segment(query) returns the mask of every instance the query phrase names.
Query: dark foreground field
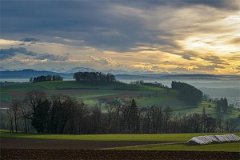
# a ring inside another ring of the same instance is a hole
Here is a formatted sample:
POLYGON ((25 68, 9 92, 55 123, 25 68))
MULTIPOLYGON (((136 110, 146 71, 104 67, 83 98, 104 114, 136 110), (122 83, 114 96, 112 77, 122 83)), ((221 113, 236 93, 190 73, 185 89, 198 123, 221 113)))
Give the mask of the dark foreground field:
POLYGON ((63 159, 66 160, 70 159, 73 160, 77 159, 82 160, 239 160, 239 153, 217 152, 200 152, 172 151, 131 151, 109 150, 61 150, 27 149, 1 149, 1 159, 3 160, 7 159, 16 160, 14 159, 21 160, 31 159, 38 160, 59 160, 63 159))
POLYGON ((158 142, 148 141, 94 141, 74 140, 53 140, 35 139, 31 139, 5 138, 1 138, 1 148, 8 149, 50 149, 48 150, 55 149, 62 149, 89 150, 93 150, 106 149, 115 147, 128 146, 138 145, 151 144, 157 143, 158 142))
POLYGON ((140 145, 157 143, 161 143, 160 141, 156 142, 146 141, 95 141, 73 140, 54 140, 32 139, 5 138, 1 138, 1 155, 0 159, 5 160, 5 159, 16 160, 29 160, 27 159, 36 160, 59 160, 63 159, 66 160, 70 159, 72 160, 76 159, 87 160, 237 160, 240 158, 239 152, 214 152, 192 151, 147 151, 125 150, 104 150, 114 147, 140 145))

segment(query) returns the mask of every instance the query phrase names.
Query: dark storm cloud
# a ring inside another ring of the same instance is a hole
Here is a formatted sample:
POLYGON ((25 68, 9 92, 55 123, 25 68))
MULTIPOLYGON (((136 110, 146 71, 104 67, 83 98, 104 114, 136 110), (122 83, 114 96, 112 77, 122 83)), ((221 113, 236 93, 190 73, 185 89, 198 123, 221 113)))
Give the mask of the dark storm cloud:
POLYGON ((24 34, 22 35, 39 36, 43 35, 51 37, 56 36, 62 37, 75 40, 84 40, 88 45, 104 49, 126 50, 134 46, 138 43, 151 43, 175 47, 173 42, 166 39, 161 39, 156 35, 169 36, 169 31, 158 29, 150 29, 145 27, 144 20, 138 15, 134 15, 118 16, 118 12, 110 9, 114 6, 119 5, 146 10, 150 10, 159 6, 167 5, 173 7, 182 7, 192 5, 205 5, 218 8, 229 9, 234 9, 234 6, 226 0, 173 0, 169 1, 165 0, 152 0, 148 1, 142 0, 130 2, 126 0, 119 1, 99 0, 88 2, 84 0, 82 1, 68 1, 64 0, 60 1, 52 0, 35 0, 31 1, 27 0, 10 0, 12 1, 2 0, 1 4, 2 34, 3 38, 8 38, 13 35, 24 34))
POLYGON ((19 54, 28 56, 38 60, 44 60, 46 59, 52 61, 64 61, 68 59, 68 58, 64 56, 60 56, 47 53, 38 53, 30 51, 25 48, 21 47, 18 48, 1 49, 0 50, 0 60, 2 60, 9 59, 18 55, 19 55, 19 54))
POLYGON ((87 43, 91 45, 104 48, 113 46, 113 48, 118 45, 123 46, 130 46, 127 44, 132 43, 133 39, 129 38, 127 34, 135 34, 128 31, 134 28, 138 28, 139 23, 135 20, 125 20, 119 21, 113 18, 111 14, 104 12, 110 4, 104 1, 97 1, 93 3, 82 1, 20 1, 3 1, 2 14, 2 24, 3 36, 10 34, 19 34, 17 33, 34 35, 35 34, 39 35, 39 33, 49 36, 58 36, 70 39, 83 40, 87 43), (128 27, 125 25, 128 24, 128 27))

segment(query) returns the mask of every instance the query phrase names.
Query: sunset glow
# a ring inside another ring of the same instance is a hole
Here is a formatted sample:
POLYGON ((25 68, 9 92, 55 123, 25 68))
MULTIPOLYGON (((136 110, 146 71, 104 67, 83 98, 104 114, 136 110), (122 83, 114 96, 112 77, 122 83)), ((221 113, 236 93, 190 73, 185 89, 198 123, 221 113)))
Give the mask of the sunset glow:
POLYGON ((66 7, 64 1, 57 3, 54 1, 38 1, 32 2, 24 1, 11 3, 3 0, 2 5, 1 23, 2 29, 0 37, 0 63, 2 71, 7 69, 14 70, 28 68, 43 70, 65 71, 75 67, 87 67, 96 69, 101 71, 112 70, 121 70, 129 72, 133 72, 137 71, 155 73, 198 73, 221 74, 240 74, 240 16, 238 0, 216 2, 216 4, 199 1, 184 1, 179 2, 175 1, 164 3, 164 0, 157 3, 142 1, 138 3, 116 2, 107 3, 107 1, 91 3, 80 1, 70 1, 66 7), (48 6, 54 6, 58 9, 57 13, 48 6), (45 9, 37 9, 41 7, 45 9))

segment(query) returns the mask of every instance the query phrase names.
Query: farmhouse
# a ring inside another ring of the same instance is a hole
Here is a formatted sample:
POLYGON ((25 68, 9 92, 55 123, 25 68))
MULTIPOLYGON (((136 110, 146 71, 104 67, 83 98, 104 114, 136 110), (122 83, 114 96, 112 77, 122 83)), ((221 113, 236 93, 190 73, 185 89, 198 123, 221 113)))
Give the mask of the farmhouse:
POLYGON ((201 145, 206 144, 217 143, 234 142, 240 141, 240 137, 234 134, 226 134, 224 135, 210 135, 202 136, 194 137, 188 141, 187 140, 187 144, 191 144, 194 145, 192 144, 201 145))

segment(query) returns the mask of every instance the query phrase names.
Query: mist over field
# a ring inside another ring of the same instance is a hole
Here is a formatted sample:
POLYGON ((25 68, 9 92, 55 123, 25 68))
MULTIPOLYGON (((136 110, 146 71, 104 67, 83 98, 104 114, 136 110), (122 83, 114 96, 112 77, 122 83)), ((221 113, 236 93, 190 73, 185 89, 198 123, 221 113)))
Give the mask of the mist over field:
POLYGON ((240 80, 239 78, 235 79, 227 79, 229 78, 223 79, 206 79, 202 78, 198 79, 186 78, 160 78, 141 78, 143 77, 135 78, 131 78, 119 77, 119 80, 128 83, 138 80, 143 80, 146 82, 152 82, 150 83, 158 82, 164 84, 162 85, 171 86, 171 81, 179 81, 187 83, 192 85, 198 88, 204 92, 204 94, 208 95, 212 98, 219 98, 226 97, 229 101, 230 104, 234 104, 236 107, 240 107, 240 80))

